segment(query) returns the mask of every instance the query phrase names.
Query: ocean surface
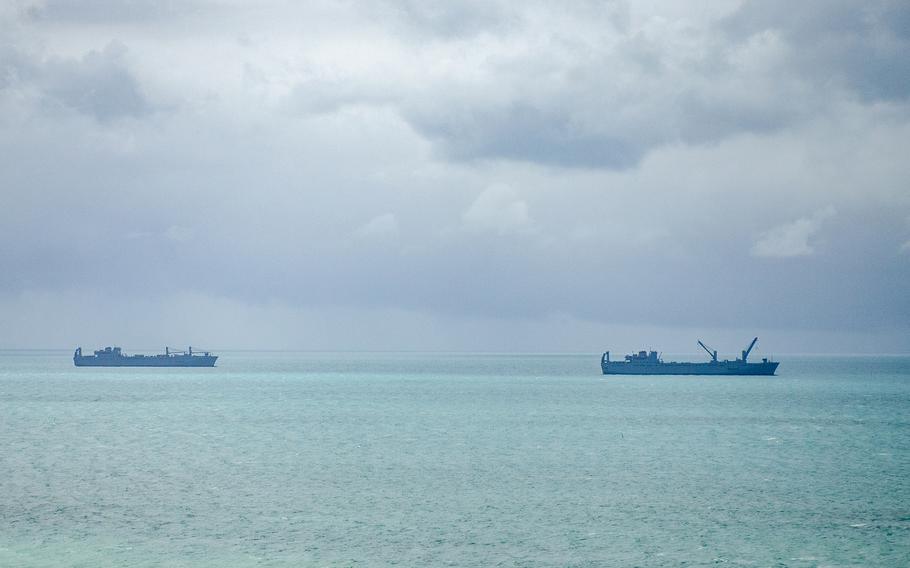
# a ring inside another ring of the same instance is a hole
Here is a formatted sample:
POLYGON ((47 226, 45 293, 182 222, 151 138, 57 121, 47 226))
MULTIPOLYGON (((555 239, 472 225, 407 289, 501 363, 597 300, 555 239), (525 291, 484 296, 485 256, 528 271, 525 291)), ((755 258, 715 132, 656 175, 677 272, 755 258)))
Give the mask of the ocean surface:
POLYGON ((602 377, 598 354, 568 355, 223 352, 215 369, 74 369, 70 352, 0 352, 0 567, 85 566, 547 566, 910 566, 910 357, 782 357, 777 377, 602 377))

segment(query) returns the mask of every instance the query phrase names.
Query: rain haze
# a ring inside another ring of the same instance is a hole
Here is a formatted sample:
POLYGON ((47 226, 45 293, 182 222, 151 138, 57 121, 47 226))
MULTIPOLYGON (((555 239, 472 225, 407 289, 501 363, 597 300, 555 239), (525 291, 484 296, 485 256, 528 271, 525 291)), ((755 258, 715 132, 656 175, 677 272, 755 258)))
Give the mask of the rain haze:
POLYGON ((0 3, 0 348, 161 347, 346 350, 619 351, 650 347, 694 354, 697 338, 733 355, 759 334, 758 352, 910 352, 910 4, 904 1, 826 1, 596 2, 276 1, 13 0, 0 3))

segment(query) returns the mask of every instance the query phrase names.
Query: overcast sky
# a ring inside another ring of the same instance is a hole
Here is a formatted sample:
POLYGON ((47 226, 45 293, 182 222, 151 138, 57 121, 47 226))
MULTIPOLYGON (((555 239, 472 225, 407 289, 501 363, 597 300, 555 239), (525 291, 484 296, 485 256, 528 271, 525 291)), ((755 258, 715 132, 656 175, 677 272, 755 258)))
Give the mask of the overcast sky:
POLYGON ((731 355, 759 334, 762 352, 910 352, 910 4, 904 0, 704 1, 474 1, 6 0, 0 4, 0 348, 194 345, 207 348, 588 351, 647 348, 694 353, 696 337, 731 355))

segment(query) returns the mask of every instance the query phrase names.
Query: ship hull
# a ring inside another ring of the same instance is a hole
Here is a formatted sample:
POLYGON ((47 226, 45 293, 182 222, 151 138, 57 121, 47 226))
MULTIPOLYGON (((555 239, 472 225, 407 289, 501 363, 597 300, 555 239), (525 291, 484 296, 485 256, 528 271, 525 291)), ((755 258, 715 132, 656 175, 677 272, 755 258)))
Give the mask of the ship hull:
POLYGON ((661 362, 650 364, 643 363, 613 362, 605 361, 601 364, 603 375, 699 375, 722 376, 770 376, 774 375, 779 363, 771 361, 758 363, 726 362, 691 363, 679 363, 675 362, 665 363, 661 362))
POLYGON ((99 358, 92 356, 74 357, 74 364, 78 367, 214 367, 218 356, 194 356, 144 356, 113 358, 99 358))

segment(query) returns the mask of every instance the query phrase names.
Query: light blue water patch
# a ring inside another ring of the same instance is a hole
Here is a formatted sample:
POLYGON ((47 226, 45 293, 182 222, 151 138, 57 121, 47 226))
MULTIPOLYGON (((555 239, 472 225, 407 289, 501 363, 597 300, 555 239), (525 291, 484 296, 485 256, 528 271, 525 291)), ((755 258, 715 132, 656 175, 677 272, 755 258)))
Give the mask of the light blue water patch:
POLYGON ((756 566, 910 566, 910 358, 783 358, 778 377, 601 377, 598 355, 525 355, 222 353, 215 369, 76 369, 64 352, 0 352, 0 566, 417 566, 665 566, 718 564, 756 566))

